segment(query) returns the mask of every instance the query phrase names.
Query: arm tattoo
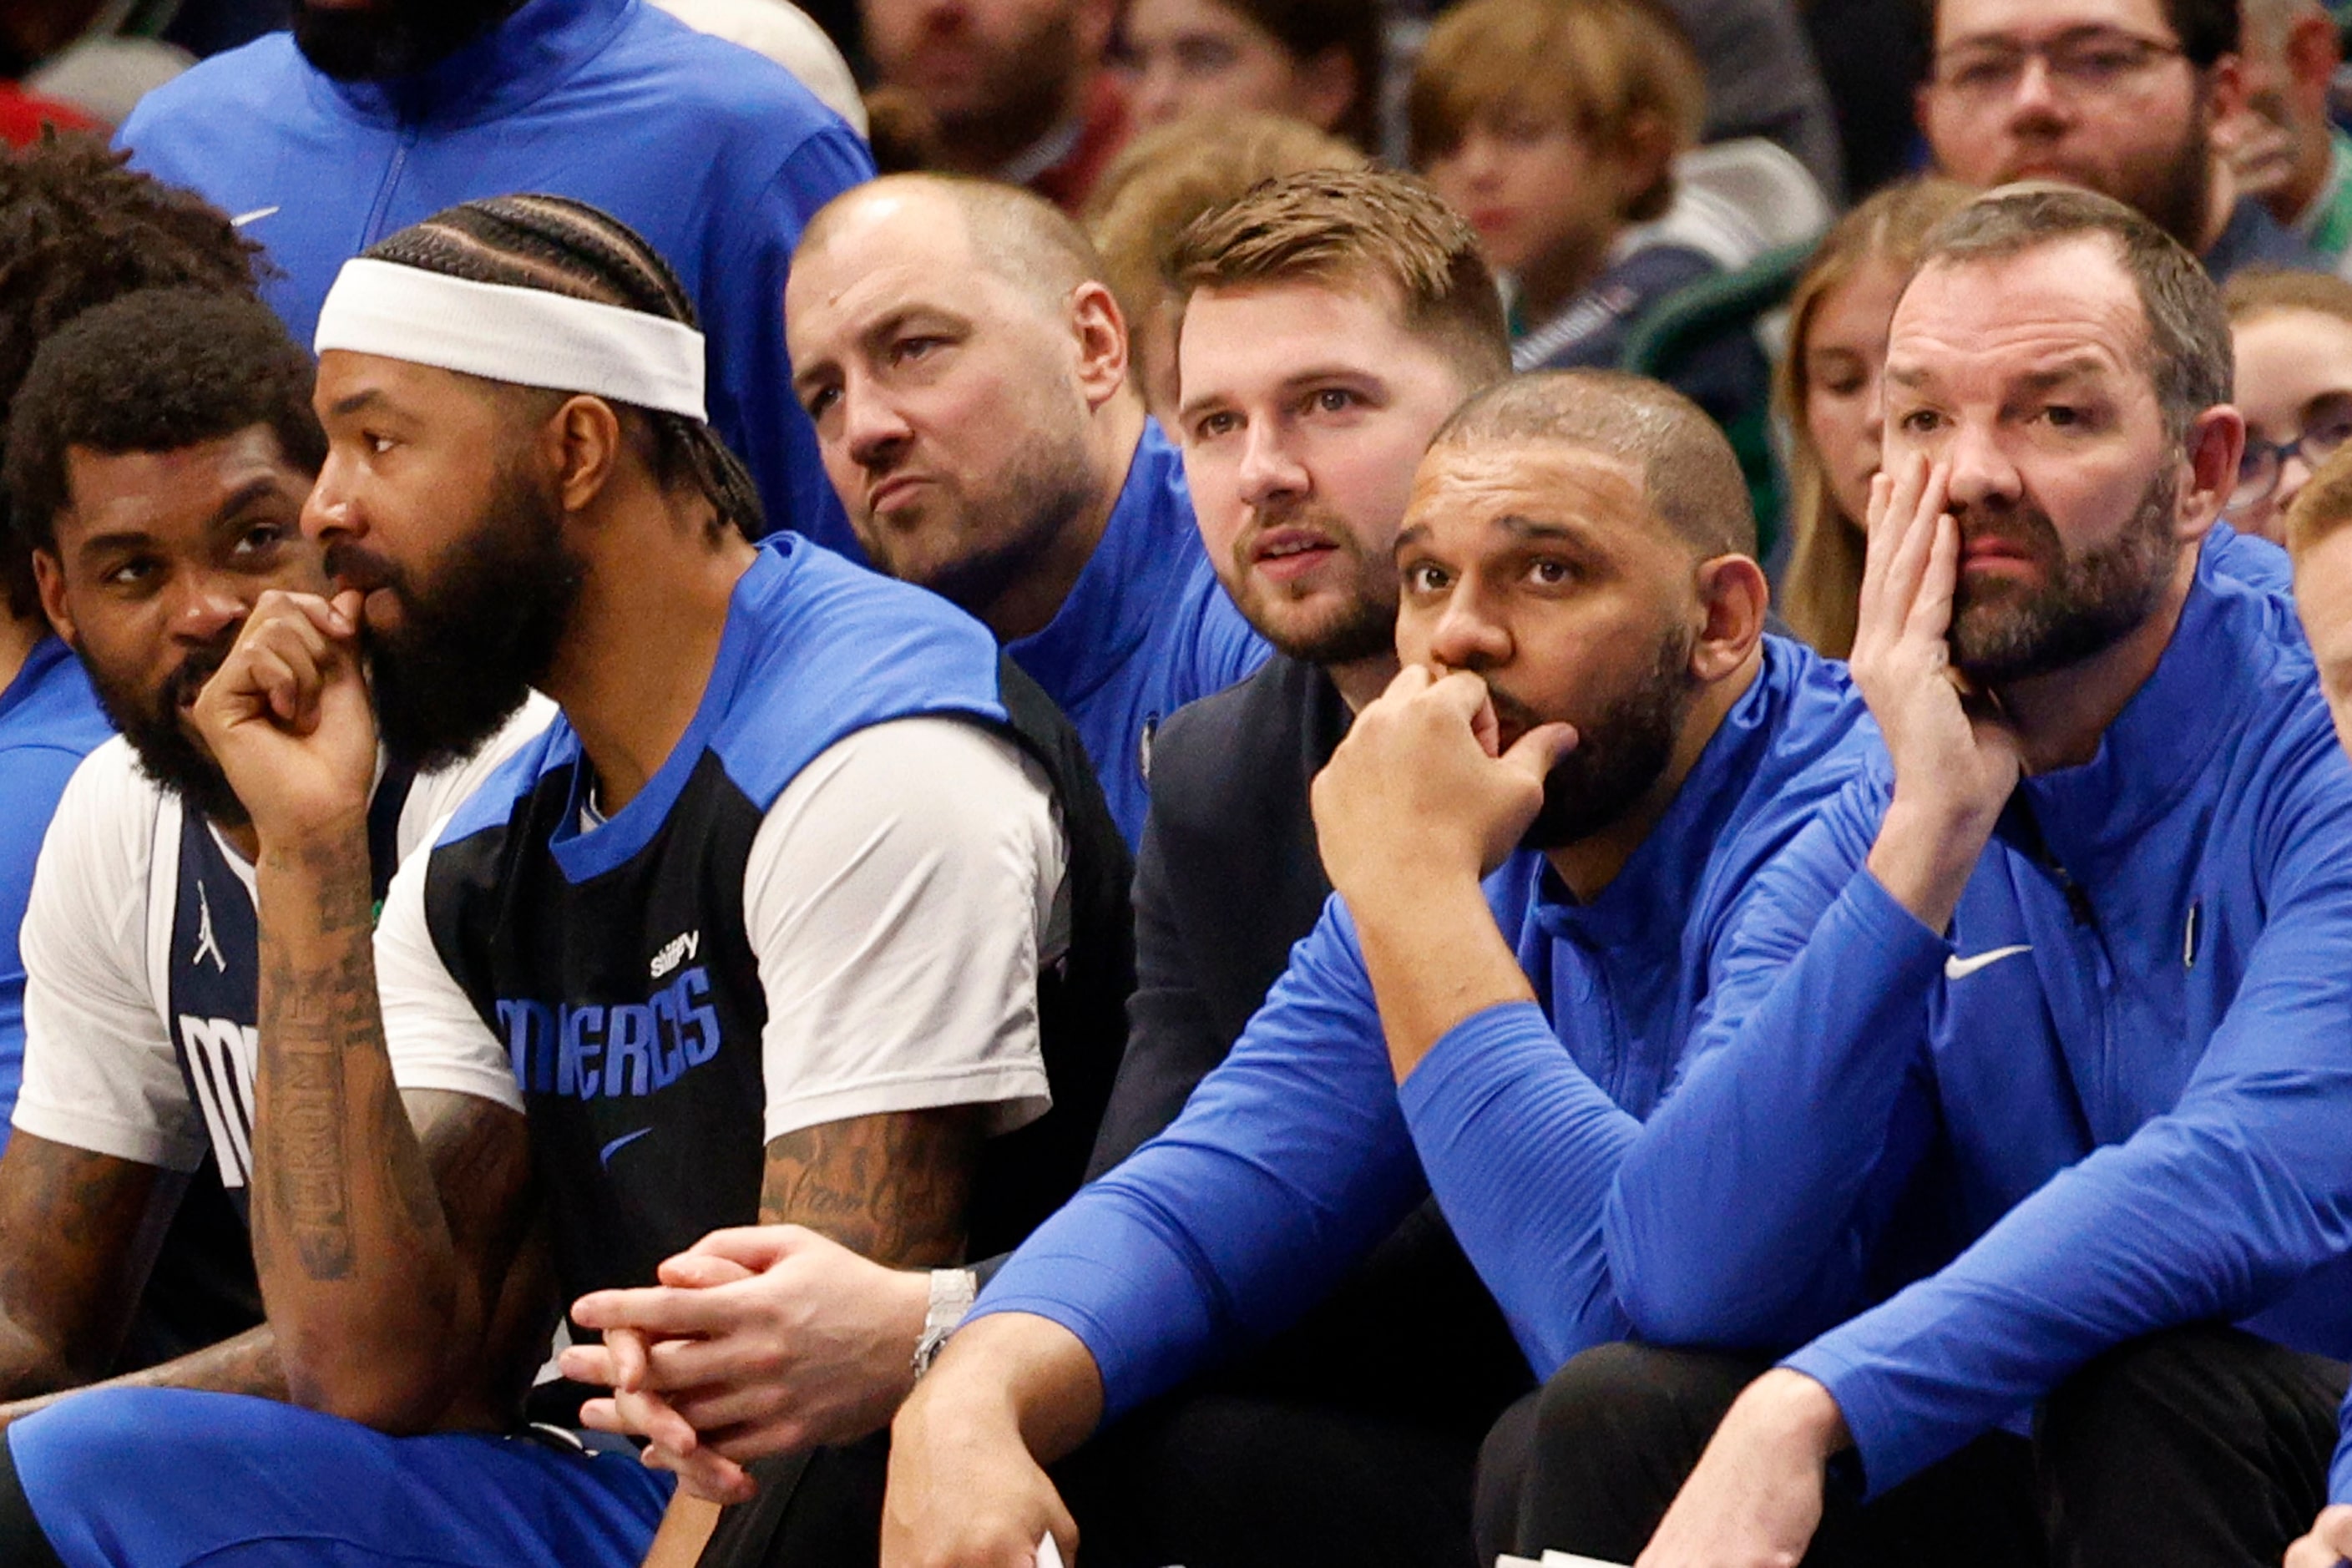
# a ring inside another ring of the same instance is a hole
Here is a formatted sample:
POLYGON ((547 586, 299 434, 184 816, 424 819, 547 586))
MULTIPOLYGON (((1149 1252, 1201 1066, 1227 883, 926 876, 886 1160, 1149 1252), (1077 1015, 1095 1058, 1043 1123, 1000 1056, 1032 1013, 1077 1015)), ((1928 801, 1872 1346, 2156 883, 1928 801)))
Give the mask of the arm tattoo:
POLYGON ((768 1144, 761 1208, 762 1222, 802 1224, 876 1261, 900 1267, 930 1267, 956 1263, 963 1250, 969 1201, 980 1141, 975 1113, 968 1107, 850 1118, 782 1135, 768 1144))
POLYGON ((0 1158, 0 1397, 12 1398, 79 1384, 97 1374, 116 1353, 166 1225, 184 1187, 184 1178, 146 1164, 85 1151, 19 1131, 0 1158))
POLYGON ((322 943, 341 939, 341 950, 322 971, 304 973, 263 925, 259 1032, 271 1047, 263 1054, 275 1079, 261 1097, 268 1112, 257 1120, 257 1136, 268 1136, 274 1158, 257 1162, 257 1179, 270 1218, 292 1239, 306 1275, 316 1280, 339 1280, 351 1277, 356 1250, 346 1178, 344 1052, 359 1040, 381 1035, 370 945, 373 920, 363 839, 317 853, 310 867, 321 893, 317 937, 322 943))

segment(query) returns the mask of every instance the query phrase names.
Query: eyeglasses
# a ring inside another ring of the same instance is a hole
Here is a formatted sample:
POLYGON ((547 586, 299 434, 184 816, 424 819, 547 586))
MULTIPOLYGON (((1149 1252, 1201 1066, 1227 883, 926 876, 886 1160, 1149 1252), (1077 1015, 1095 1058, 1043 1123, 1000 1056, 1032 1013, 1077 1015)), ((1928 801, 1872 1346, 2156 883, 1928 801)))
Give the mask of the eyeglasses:
POLYGON ((1973 106, 1987 106, 2014 97, 2031 61, 2042 60, 2053 89, 2074 98, 2095 98, 2121 92, 2158 63, 2185 56, 2179 45, 2110 29, 2093 29, 2065 33, 2041 44, 1993 39, 1963 45, 1937 59, 1931 79, 1937 89, 1973 106))
POLYGON ((2315 468, 2352 438, 2352 395, 2338 395, 2320 400, 2297 439, 2284 443, 2266 443, 2249 440, 2241 462, 2237 484, 2227 509, 2235 511, 2261 504, 2276 492, 2286 459, 2299 456, 2308 468, 2315 468))

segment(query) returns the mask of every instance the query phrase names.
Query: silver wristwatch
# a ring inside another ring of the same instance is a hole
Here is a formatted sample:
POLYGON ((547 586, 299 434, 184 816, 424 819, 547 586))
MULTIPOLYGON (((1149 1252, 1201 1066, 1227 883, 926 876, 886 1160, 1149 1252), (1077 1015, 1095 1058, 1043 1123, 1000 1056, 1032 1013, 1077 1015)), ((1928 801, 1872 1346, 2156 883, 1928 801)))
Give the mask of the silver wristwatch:
POLYGON ((929 1301, 924 1325, 912 1359, 913 1374, 919 1381, 929 1370, 953 1332, 973 1304, 979 1282, 973 1270, 961 1268, 934 1269, 929 1273, 929 1301))

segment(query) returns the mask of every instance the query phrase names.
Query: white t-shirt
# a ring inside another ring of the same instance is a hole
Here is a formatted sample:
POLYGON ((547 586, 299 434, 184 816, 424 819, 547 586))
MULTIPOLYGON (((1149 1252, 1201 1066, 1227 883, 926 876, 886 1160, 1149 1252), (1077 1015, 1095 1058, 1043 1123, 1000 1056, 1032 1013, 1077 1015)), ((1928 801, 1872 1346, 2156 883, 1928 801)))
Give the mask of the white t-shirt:
MULTIPOLYGON (((989 1131, 1012 1131, 1050 1107, 1037 1016, 1037 976, 1067 949, 1066 841, 1044 770, 1011 742, 966 721, 923 716, 856 730, 808 763, 765 813, 746 862, 742 912, 767 1008, 761 1048, 765 1139, 847 1118, 957 1105, 990 1106, 989 1131)), ((460 1092, 524 1110, 508 1044, 488 1025, 442 962, 427 926, 425 893, 428 857, 411 857, 394 880, 376 934, 376 973, 395 1079, 404 1088, 460 1092)))
MULTIPOLYGON (((72 776, 44 840, 20 939, 27 975, 23 1088, 11 1122, 15 1128, 58 1143, 179 1172, 194 1172, 211 1145, 226 1183, 241 1187, 248 1169, 254 1056, 251 1039, 218 1019, 171 1016, 169 972, 178 898, 183 802, 141 773, 128 742, 118 737, 89 754, 72 776), (192 1094, 175 1047, 175 1030, 223 1074, 201 1097, 192 1094)), ((504 729, 467 762, 415 779, 399 815, 394 845, 402 859, 432 841, 440 825, 509 753, 550 721, 555 706, 536 694, 504 729)), ((236 889, 203 889, 210 897, 254 898, 253 868, 206 823, 236 876, 236 889)))

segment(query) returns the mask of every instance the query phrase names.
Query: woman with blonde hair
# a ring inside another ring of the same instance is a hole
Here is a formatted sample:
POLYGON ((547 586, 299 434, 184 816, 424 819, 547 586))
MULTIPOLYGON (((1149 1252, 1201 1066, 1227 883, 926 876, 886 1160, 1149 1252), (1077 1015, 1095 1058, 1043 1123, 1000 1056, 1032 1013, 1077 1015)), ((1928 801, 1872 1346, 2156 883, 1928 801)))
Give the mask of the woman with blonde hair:
POLYGON ((1776 401, 1793 438, 1790 515, 1793 542, 1778 605, 1789 626, 1822 653, 1843 658, 1850 653, 1855 631, 1870 484, 1880 465, 1881 384, 1887 333, 1895 305, 1931 230, 1975 195, 1969 187, 1932 176, 1888 187, 1853 210, 1828 233, 1791 295, 1789 347, 1776 374, 1776 401))

